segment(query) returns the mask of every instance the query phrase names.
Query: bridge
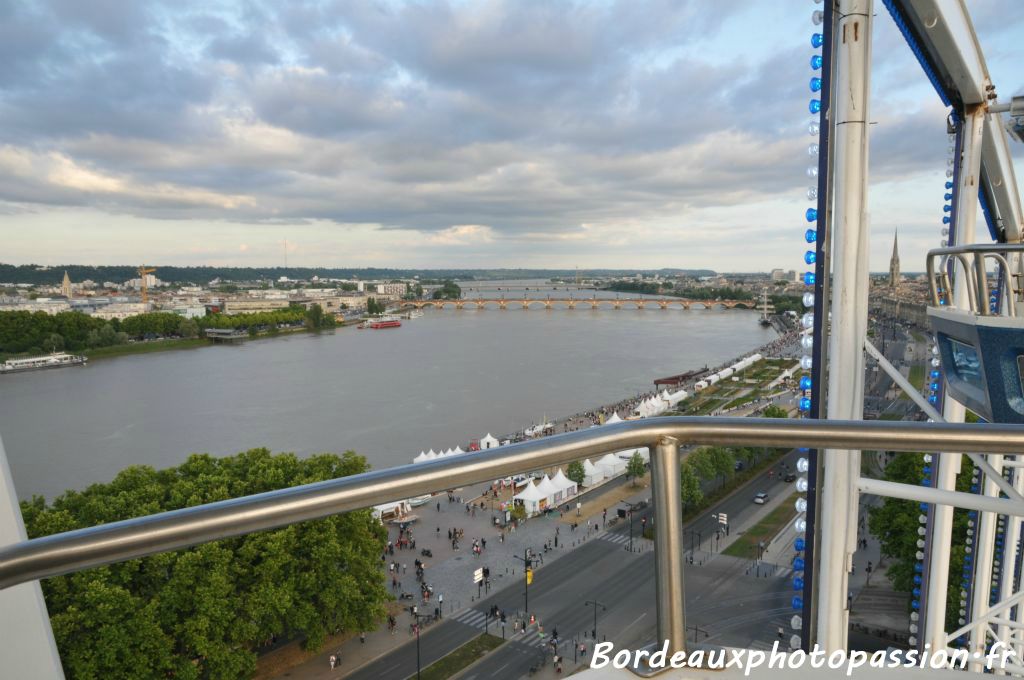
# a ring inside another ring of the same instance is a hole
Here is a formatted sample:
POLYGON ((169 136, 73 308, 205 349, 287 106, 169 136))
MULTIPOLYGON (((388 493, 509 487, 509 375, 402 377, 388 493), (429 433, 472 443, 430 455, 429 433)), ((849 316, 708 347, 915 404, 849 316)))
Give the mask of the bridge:
POLYGON ((574 309, 578 306, 597 309, 603 306, 619 309, 623 307, 641 309, 657 307, 663 310, 673 308, 688 310, 692 308, 703 309, 732 309, 738 307, 752 310, 756 308, 756 300, 694 300, 683 298, 662 299, 658 298, 552 298, 478 298, 405 301, 402 306, 420 309, 427 307, 442 309, 448 306, 457 309, 471 308, 484 309, 489 305, 505 311, 508 307, 527 309, 535 305, 547 309, 561 308, 574 309))

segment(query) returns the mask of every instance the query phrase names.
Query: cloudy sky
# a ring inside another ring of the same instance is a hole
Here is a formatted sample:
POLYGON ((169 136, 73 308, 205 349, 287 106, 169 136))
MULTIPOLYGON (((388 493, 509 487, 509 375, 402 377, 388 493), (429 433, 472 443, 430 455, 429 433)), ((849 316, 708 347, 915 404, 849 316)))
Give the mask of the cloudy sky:
MULTIPOLYGON (((0 0, 0 262, 283 265, 328 266, 457 267, 709 267, 729 272, 801 267, 807 156, 811 0, 713 2, 709 0, 471 1, 308 0, 287 2, 0 0)), ((886 269, 893 231, 898 226, 905 270, 922 269, 924 251, 938 244, 946 152, 945 113, 881 3, 876 1, 871 158, 872 270, 886 269)), ((968 0, 993 78, 1002 97, 1024 91, 1020 62, 1024 23, 1012 0, 968 0)), ((1018 183, 1024 176, 1024 146, 1013 145, 1018 183)))

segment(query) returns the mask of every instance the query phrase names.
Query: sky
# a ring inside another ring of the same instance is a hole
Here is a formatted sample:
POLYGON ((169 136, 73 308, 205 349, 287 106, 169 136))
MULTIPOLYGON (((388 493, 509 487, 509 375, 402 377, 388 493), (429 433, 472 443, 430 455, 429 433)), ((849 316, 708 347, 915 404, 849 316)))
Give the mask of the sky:
MULTIPOLYGON (((0 0, 0 262, 29 263, 396 267, 405 268, 709 268, 728 272, 803 268, 809 116, 812 0, 710 2, 706 0, 478 0, 352 0, 240 1, 0 0)), ((945 111, 882 4, 876 0, 871 101, 871 270, 887 270, 894 231, 898 228, 903 271, 921 271, 926 250, 938 246, 946 155, 945 111)), ((1024 72, 1019 69, 1024 19, 1012 0, 967 0, 1000 97, 1024 93, 1024 72)), ((1024 146, 1011 142, 1019 186, 1024 174, 1024 146)))

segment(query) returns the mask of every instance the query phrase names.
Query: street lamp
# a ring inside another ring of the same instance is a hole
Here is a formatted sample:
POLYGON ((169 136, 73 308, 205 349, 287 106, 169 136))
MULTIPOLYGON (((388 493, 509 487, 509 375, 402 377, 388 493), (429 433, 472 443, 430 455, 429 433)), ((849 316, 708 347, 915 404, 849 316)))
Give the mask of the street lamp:
POLYGON ((528 614, 528 587, 531 579, 532 557, 532 549, 527 547, 524 551, 524 556, 513 555, 514 558, 522 561, 524 569, 524 619, 528 614))
POLYGON ((592 637, 596 643, 597 637, 597 623, 598 607, 599 605, 604 612, 608 609, 604 604, 594 600, 589 600, 585 602, 585 606, 593 606, 594 622, 592 632, 592 637))
POLYGON ((415 605, 413 606, 411 612, 414 618, 415 624, 416 640, 417 680, 420 680, 421 666, 420 643, 420 619, 429 619, 430 615, 417 613, 415 605))

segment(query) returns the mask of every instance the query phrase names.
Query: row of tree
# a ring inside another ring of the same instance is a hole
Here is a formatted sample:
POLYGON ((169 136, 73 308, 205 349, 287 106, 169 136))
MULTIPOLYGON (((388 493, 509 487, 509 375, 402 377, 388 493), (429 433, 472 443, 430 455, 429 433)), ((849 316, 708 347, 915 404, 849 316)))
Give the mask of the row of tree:
MULTIPOLYGON (((356 511, 286 527, 45 580, 42 587, 67 678, 241 678, 253 673, 259 648, 277 638, 305 638, 307 647, 316 649, 335 631, 372 629, 385 612, 384 603, 389 599, 382 568, 387 532, 369 511, 356 511)), ((257 493, 361 473, 369 469, 366 460, 352 452, 316 455, 302 460, 292 454, 272 455, 267 449, 255 449, 231 457, 192 454, 182 466, 158 471, 146 466, 129 467, 108 484, 95 484, 83 491, 68 491, 48 505, 40 496, 21 504, 26 527, 31 538, 257 493)))
POLYGON ((461 288, 451 280, 445 280, 440 287, 433 292, 432 299, 447 299, 456 300, 461 298, 461 288))
POLYGON ((729 287, 679 287, 670 282, 615 281, 605 287, 605 290, 656 295, 667 295, 695 300, 750 300, 755 297, 751 292, 744 289, 729 287))
POLYGON ((323 311, 319 305, 314 304, 308 310, 298 305, 274 311, 232 315, 216 314, 194 319, 187 319, 171 312, 151 312, 120 319, 103 320, 74 310, 51 315, 44 312, 13 311, 0 313, 0 354, 40 353, 66 350, 73 351, 123 344, 131 340, 166 338, 196 338, 206 328, 222 328, 244 330, 254 334, 260 332, 276 332, 278 328, 285 326, 297 327, 303 325, 312 330, 335 327, 335 317, 323 311))

